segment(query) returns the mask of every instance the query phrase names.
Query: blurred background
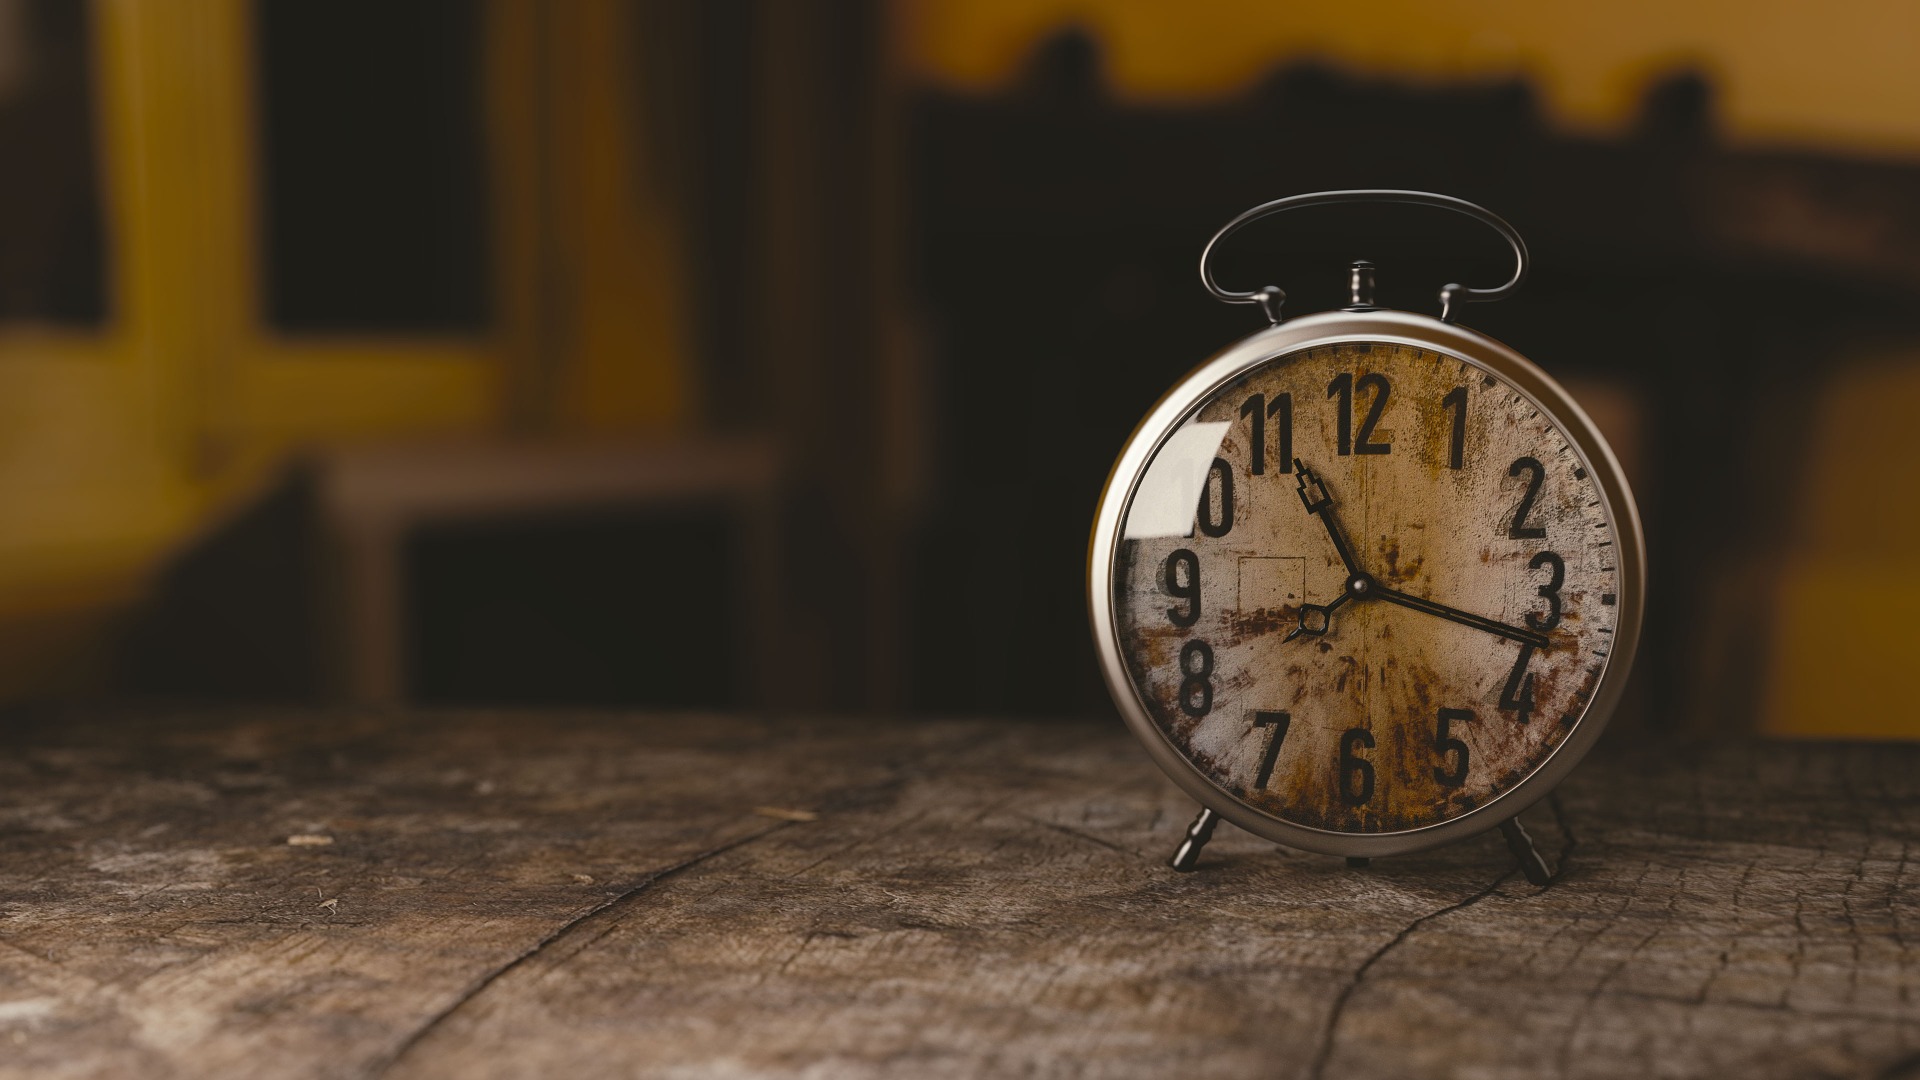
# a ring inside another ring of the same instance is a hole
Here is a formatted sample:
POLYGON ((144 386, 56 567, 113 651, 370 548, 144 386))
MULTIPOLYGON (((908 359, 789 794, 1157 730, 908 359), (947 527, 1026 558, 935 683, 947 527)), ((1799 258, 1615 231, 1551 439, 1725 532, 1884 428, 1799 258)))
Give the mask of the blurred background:
MULTIPOLYGON (((1260 324, 1256 310, 1208 300, 1193 271, 1200 245, 1235 212, 1285 194, 1342 186, 1429 187, 1489 205, 1529 237, 1537 275, 1514 301, 1468 309, 1463 321, 1511 343, 1574 388, 1625 458, 1649 527, 1653 617, 1625 723, 1801 736, 1920 737, 1906 677, 1920 634, 1920 265, 1920 6, 1879 0, 1295 5, 1245 0, 0 0, 0 699, 99 695, 431 705, 589 705, 1059 715, 1110 711, 1088 644, 1082 588, 1087 527, 1110 461, 1149 404, 1191 365, 1260 324)), ((1223 281, 1285 286, 1295 314, 1336 305, 1349 258, 1374 260, 1386 303, 1430 312, 1440 284, 1500 280, 1500 243, 1468 223, 1398 209, 1282 217, 1229 252, 1223 281)))

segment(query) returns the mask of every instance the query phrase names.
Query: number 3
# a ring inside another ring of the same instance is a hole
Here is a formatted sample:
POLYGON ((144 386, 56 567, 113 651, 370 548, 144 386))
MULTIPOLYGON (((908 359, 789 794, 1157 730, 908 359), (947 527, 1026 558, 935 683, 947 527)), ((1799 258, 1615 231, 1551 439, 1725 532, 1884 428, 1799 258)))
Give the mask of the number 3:
POLYGON ((1551 579, 1545 584, 1538 587, 1537 594, 1548 601, 1549 609, 1544 617, 1530 611, 1525 618, 1529 628, 1543 632, 1553 629, 1560 623, 1562 614, 1562 602, 1559 592, 1564 580, 1565 567, 1562 558, 1554 551, 1542 551, 1529 562, 1529 568, 1535 570, 1548 566, 1551 570, 1551 579))

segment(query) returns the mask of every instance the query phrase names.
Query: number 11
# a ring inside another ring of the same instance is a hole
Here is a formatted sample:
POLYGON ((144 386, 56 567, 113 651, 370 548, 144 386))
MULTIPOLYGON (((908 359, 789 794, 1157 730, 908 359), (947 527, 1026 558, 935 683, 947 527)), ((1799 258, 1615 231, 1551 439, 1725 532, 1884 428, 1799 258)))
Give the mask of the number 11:
POLYGON ((1264 394, 1255 393, 1244 404, 1239 414, 1249 420, 1249 465, 1251 475, 1263 475, 1267 458, 1266 445, 1267 418, 1272 417, 1277 425, 1279 470, 1283 474, 1291 472, 1293 456, 1291 444, 1292 424, 1291 393, 1281 393, 1268 403, 1264 394))

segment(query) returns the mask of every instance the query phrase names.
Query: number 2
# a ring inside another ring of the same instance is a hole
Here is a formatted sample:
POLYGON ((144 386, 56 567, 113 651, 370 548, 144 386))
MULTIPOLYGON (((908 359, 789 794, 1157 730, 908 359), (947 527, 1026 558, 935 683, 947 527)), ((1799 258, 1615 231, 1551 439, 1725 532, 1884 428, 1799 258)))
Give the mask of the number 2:
POLYGON ((1524 456, 1515 460, 1509 468, 1509 477, 1517 477, 1525 473, 1529 476, 1527 487, 1515 508, 1507 534, 1509 539, 1543 539, 1546 534, 1544 527, 1526 525, 1526 521, 1541 490, 1546 470, 1538 460, 1530 456, 1524 456))

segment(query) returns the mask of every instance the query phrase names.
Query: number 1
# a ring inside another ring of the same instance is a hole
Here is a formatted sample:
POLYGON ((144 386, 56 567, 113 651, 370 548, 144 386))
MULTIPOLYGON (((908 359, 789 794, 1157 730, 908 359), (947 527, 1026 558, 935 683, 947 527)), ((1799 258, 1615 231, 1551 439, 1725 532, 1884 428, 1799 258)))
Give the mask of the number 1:
POLYGON ((1467 388, 1462 386, 1456 388, 1443 397, 1442 406, 1453 411, 1450 440, 1449 459, 1449 468, 1456 470, 1463 468, 1463 457, 1466 413, 1467 409, 1467 388))

